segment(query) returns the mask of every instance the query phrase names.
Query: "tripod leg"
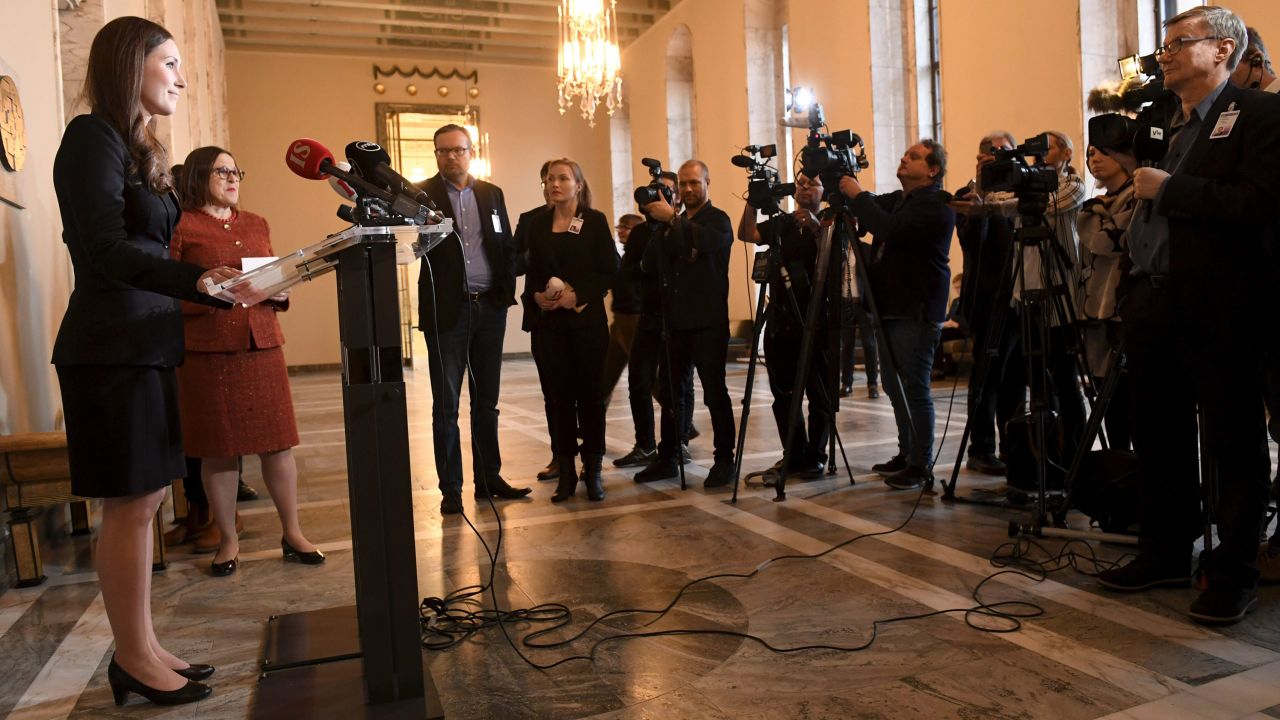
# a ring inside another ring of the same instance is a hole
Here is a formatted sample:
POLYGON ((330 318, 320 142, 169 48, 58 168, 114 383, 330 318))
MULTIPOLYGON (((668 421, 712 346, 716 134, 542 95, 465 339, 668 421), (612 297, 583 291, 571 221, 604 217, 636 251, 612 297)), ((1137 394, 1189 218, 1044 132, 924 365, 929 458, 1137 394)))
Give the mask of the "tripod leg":
POLYGON ((731 502, 737 503, 740 482, 742 458, 750 413, 751 401, 759 355, 759 348, 764 326, 764 314, 768 292, 771 288, 770 281, 777 266, 779 251, 771 248, 765 280, 759 288, 752 342, 742 407, 742 412, 736 444, 731 502))

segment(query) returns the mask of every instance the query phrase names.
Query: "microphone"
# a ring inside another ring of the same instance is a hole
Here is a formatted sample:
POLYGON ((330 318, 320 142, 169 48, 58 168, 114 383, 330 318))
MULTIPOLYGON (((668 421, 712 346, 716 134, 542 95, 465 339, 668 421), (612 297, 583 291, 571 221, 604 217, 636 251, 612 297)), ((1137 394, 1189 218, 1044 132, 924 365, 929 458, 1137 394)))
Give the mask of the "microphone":
MULTIPOLYGON (((1152 125, 1141 129, 1135 134, 1133 146, 1135 159, 1139 161, 1142 167, 1155 167, 1164 157, 1168 150, 1169 144, 1162 127, 1152 125)), ((1144 214, 1144 221, 1150 221, 1152 201, 1143 199, 1140 203, 1144 214)))
MULTIPOLYGON (((335 192, 345 200, 354 204, 359 195, 353 187, 345 181, 331 174, 328 178, 328 183, 335 192)), ((335 164, 337 168, 348 172, 352 169, 349 163, 343 161, 335 164)))
POLYGON ((742 155, 736 155, 731 158, 731 163, 735 166, 748 169, 752 168, 755 163, 753 157, 742 155))
MULTIPOLYGON (((296 174, 306 179, 319 180, 331 176, 343 181, 355 191, 358 197, 373 198, 387 203, 393 212, 411 219, 417 224, 426 224, 431 217, 439 214, 402 194, 393 193, 370 182, 334 163, 332 153, 318 141, 308 138, 302 138, 291 143, 286 154, 286 164, 296 174)), ((339 194, 346 195, 345 191, 339 190, 339 194)))
POLYGON ((376 143, 368 141, 353 141, 346 146, 345 155, 356 174, 367 180, 376 180, 375 168, 380 163, 389 164, 390 158, 387 152, 376 143))

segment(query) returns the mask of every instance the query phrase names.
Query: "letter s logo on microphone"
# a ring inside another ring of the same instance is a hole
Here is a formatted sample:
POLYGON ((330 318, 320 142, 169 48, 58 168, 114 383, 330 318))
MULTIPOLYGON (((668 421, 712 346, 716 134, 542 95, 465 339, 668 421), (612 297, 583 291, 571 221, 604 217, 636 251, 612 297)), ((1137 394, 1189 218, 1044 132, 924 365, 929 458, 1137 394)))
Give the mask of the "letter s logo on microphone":
POLYGON ((305 169, 311 150, 310 145, 303 141, 298 141, 291 146, 286 159, 289 164, 299 170, 305 169))

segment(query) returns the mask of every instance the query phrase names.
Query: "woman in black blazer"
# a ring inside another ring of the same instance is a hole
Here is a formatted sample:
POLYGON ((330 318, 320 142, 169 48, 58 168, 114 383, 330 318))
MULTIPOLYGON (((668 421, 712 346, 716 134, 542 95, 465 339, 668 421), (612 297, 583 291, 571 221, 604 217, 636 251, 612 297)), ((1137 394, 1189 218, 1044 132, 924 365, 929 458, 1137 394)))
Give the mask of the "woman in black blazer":
MULTIPOLYGON (((153 134, 153 117, 172 114, 184 85, 177 46, 165 28, 139 17, 121 17, 103 26, 92 43, 84 91, 93 113, 76 117, 67 127, 54 163, 54 183, 76 282, 52 352, 62 396, 73 492, 81 496, 104 498, 96 561, 103 601, 117 647, 107 672, 117 705, 132 691, 158 704, 181 704, 207 697, 211 688, 199 682, 214 673, 209 665, 191 665, 165 650, 156 639, 150 612, 153 518, 171 481, 186 474, 178 416, 175 371, 183 356, 183 323, 177 298, 229 307, 204 293, 205 281, 222 282, 239 273, 226 267, 211 270, 169 259, 169 240, 180 213, 172 188, 165 151, 153 134)), ((235 299, 250 303, 257 299, 239 293, 235 299)))
POLYGON ((607 217, 590 207, 590 193, 579 164, 567 158, 550 162, 545 183, 551 210, 536 217, 530 229, 525 293, 530 293, 540 311, 532 331, 533 352, 544 360, 550 373, 551 405, 554 418, 552 448, 561 469, 553 503, 572 498, 578 483, 574 460, 578 452, 576 429, 582 436, 582 476, 590 501, 603 500, 605 495, 600 474, 604 445, 604 406, 600 384, 608 342, 607 314, 602 303, 617 271, 618 258, 607 217))

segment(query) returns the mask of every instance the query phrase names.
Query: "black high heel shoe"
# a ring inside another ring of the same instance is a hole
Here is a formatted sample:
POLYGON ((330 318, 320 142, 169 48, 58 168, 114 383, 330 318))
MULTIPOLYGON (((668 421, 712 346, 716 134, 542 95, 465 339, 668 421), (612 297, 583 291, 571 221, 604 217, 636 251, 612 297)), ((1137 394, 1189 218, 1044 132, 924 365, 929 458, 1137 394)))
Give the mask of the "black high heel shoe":
POLYGON ((202 681, 210 677, 215 673, 215 667, 207 664, 189 664, 188 668, 179 669, 175 669, 174 672, 189 680, 196 681, 202 681))
POLYGON ((318 565, 324 563, 325 557, 323 553, 317 549, 310 552, 301 552, 294 548, 283 536, 281 542, 284 560, 287 562, 297 562, 306 565, 318 565))
POLYGON ((201 700, 210 695, 212 690, 209 686, 190 680, 183 687, 170 691, 158 690, 145 685, 131 676, 118 665, 113 656, 108 668, 108 682, 111 688, 116 706, 124 706, 130 691, 157 705, 169 706, 185 704, 201 700))
POLYGON ((224 577, 229 576, 235 573, 238 567, 238 557, 237 557, 222 563, 214 562, 211 563, 211 574, 216 577, 224 577))

